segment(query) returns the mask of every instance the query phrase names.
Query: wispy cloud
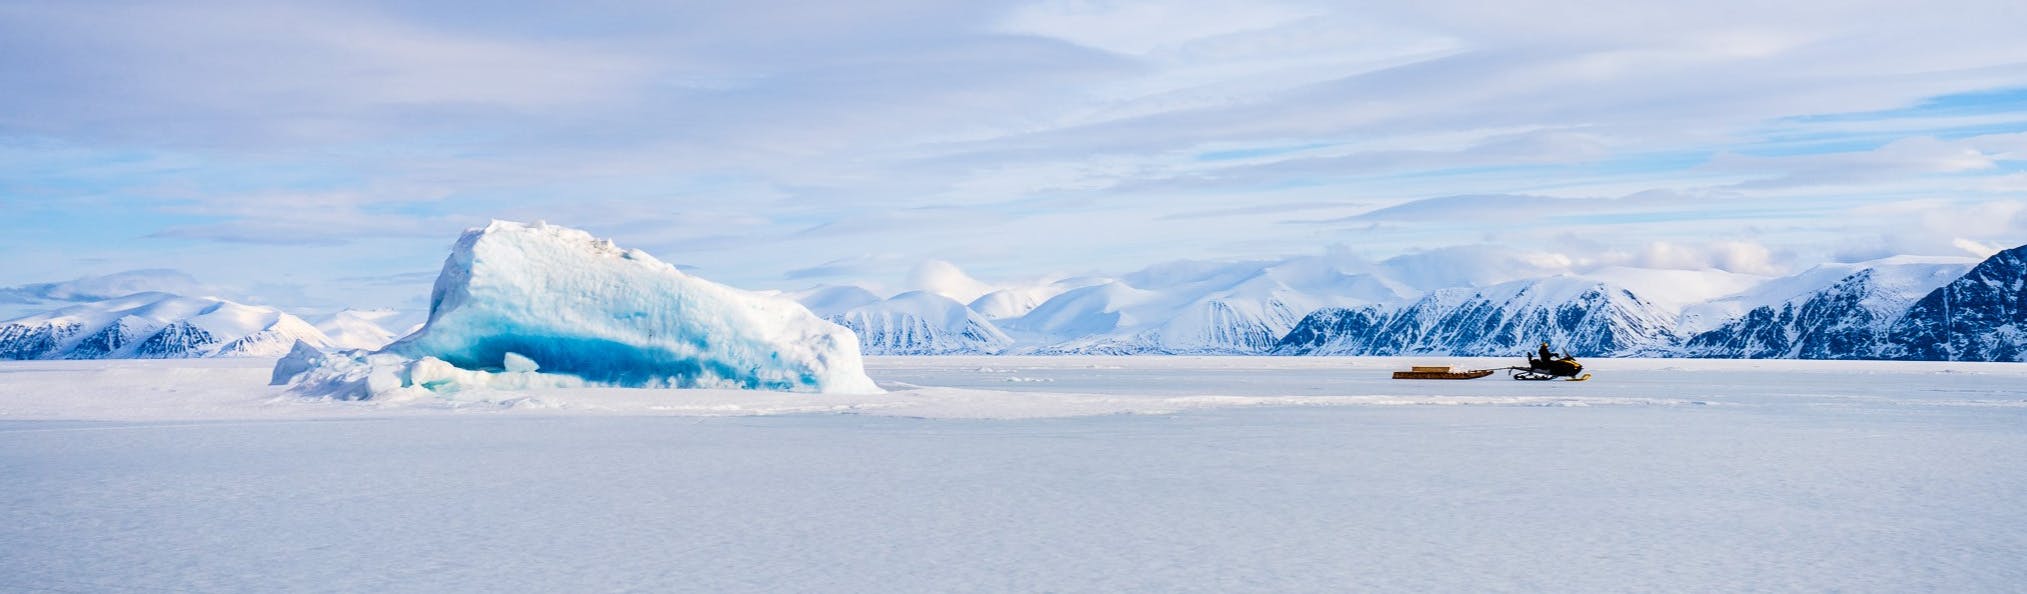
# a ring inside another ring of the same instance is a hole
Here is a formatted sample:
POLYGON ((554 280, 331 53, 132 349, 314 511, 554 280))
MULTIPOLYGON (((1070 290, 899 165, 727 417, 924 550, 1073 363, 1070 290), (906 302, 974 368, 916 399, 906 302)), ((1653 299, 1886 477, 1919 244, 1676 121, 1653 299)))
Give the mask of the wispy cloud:
POLYGON ((1956 206, 2026 200, 2027 64, 2012 2, 1975 0, 1947 8, 1895 3, 1610 3, 1573 0, 1491 11, 1481 2, 1129 2, 880 0, 836 6, 768 1, 742 3, 249 3, 203 0, 170 4, 121 1, 0 5, 0 176, 0 283, 57 278, 82 258, 188 268, 210 278, 312 274, 283 260, 319 254, 335 260, 307 290, 341 295, 338 278, 394 274, 434 262, 457 231, 492 218, 543 219, 587 228, 739 285, 860 277, 897 284, 917 262, 944 257, 1007 278, 1067 270, 1127 270, 1172 257, 1268 257, 1344 243, 1380 259, 1467 245, 1541 251, 1572 234, 1626 261, 1724 261, 1719 249, 1653 250, 1652 245, 1758 244, 1778 263, 1790 252, 1830 253, 1888 232, 1896 249, 1960 254, 1965 246, 2027 243, 2020 226, 1951 219, 1891 231, 1863 207, 1932 199, 1956 206))
POLYGON ((1249 215, 1283 215, 1293 213, 1356 209, 1368 207, 1367 203, 1345 201, 1341 202, 1308 202, 1280 203, 1222 208, 1165 214, 1159 218, 1166 220, 1209 219, 1249 215))
POLYGON ((201 282, 183 271, 170 269, 138 269, 103 275, 81 277, 63 281, 33 283, 9 287, 0 287, 0 319, 9 319, 33 312, 73 304, 107 299, 145 292, 163 292, 195 296, 241 297, 225 289, 201 282))

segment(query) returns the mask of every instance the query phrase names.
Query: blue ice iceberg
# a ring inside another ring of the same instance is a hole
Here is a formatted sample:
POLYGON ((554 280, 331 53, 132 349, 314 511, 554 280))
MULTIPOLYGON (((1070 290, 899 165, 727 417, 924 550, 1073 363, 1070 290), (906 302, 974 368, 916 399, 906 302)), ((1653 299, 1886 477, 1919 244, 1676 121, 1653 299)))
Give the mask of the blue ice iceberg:
POLYGON ((472 387, 510 388, 579 385, 633 387, 722 388, 855 393, 879 392, 864 372, 856 337, 845 328, 821 319, 791 300, 739 290, 689 276, 643 252, 623 249, 577 229, 497 221, 464 234, 452 250, 433 289, 429 321, 419 330, 377 352, 317 353, 300 349, 278 364, 275 380, 306 392, 358 400, 397 390, 423 389, 441 392, 472 387))

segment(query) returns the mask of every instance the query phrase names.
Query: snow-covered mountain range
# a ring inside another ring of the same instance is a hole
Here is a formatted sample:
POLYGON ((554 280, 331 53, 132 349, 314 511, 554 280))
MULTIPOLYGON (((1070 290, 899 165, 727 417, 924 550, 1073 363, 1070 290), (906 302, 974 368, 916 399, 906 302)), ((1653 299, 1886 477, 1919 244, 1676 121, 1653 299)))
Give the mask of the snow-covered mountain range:
POLYGON ((158 292, 146 292, 76 305, 0 323, 0 359, 188 358, 193 357, 280 357, 298 340, 321 347, 330 347, 333 341, 316 327, 298 317, 267 307, 251 306, 214 298, 194 298, 158 292))
POLYGON ((1308 313, 1324 307, 1347 307, 1400 301, 1410 291, 1367 270, 1346 269, 1324 258, 1302 258, 1283 261, 1223 263, 1181 262, 1158 265, 1123 277, 1067 291, 1038 305, 1025 315, 1002 322, 1012 336, 1023 343, 1034 345, 1030 352, 1049 354, 1255 354, 1267 351, 1308 313))
POLYGON ((2019 360, 2027 350, 2021 284, 2027 277, 2027 245, 1980 262, 1973 259, 1904 256, 1857 263, 1825 264, 1791 276, 1771 278, 1725 272, 1610 268, 1574 275, 1419 291, 1389 271, 1329 257, 1230 263, 1182 262, 1161 265, 1117 278, 1085 278, 988 292, 958 312, 955 299, 932 299, 933 291, 916 291, 885 300, 858 287, 823 287, 796 296, 821 315, 859 331, 867 354, 1205 354, 1514 356, 1547 339, 1559 350, 1586 356, 1649 356, 1842 359, 1857 358, 2019 360))
POLYGON ((1694 357, 1737 358, 1868 359, 1880 357, 1889 328, 1919 299, 1963 275, 1976 263, 1968 259, 1896 257, 1859 264, 1828 264, 1699 308, 1699 313, 1711 318, 1730 312, 1730 319, 1717 327, 1687 336, 1678 353, 1694 357))
POLYGON ((1881 358, 1925 360, 2027 361, 2027 245, 1995 254, 1960 277, 1927 294, 1891 323, 1879 352, 1881 358))
MULTIPOLYGON (((853 330, 867 355, 1042 354, 1519 355, 1543 340, 1576 355, 1738 358, 2022 360, 2027 354, 2027 245, 1985 259, 1901 256, 1865 262, 1824 264, 1790 276, 1771 278, 1709 270, 1603 268, 1581 274, 1431 289, 1429 278, 1451 275, 1390 268, 1328 255, 1245 262, 1171 262, 1117 277, 1072 277, 1009 285, 983 284, 944 262, 926 269, 910 290, 888 297, 857 285, 823 286, 786 294, 820 317, 853 330)), ((297 337, 321 348, 378 348, 404 333, 386 329, 399 316, 386 310, 342 311, 310 323, 270 308, 151 292, 88 303, 0 323, 0 358, 280 356, 297 337)))
POLYGON ((1388 311, 1371 308, 1348 310, 1321 310, 1304 319, 1303 326, 1272 347, 1274 353, 1297 355, 1392 355, 1434 353, 1475 356, 1501 356, 1527 352, 1544 339, 1571 353, 1633 353, 1664 347, 1675 341, 1672 315, 1626 289, 1595 280, 1572 277, 1555 277, 1547 279, 1509 282, 1482 289, 1447 289, 1435 291, 1398 310, 1388 311))

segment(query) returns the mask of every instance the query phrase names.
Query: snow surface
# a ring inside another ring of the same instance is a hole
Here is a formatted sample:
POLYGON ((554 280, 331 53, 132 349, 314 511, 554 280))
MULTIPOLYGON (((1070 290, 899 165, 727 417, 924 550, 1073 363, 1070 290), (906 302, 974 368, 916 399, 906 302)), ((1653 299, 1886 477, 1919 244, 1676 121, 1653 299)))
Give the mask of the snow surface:
POLYGON ((298 399, 264 385, 268 369, 254 360, 0 362, 0 584, 1 591, 708 591, 712 592, 1115 591, 2013 591, 2027 581, 2027 476, 2017 466, 2027 453, 2027 364, 1591 359, 1592 382, 1403 382, 1384 377, 1413 363, 1476 366, 1508 362, 1439 358, 939 357, 867 359, 870 372, 892 392, 868 395, 595 388, 468 392, 399 402, 298 399))
POLYGON ((497 221, 466 233, 452 249, 432 293, 429 320, 422 329, 376 352, 348 351, 305 360, 292 357, 288 368, 308 367, 294 382, 298 391, 349 399, 384 398, 400 390, 447 391, 486 386, 593 385, 643 387, 714 387, 800 391, 877 392, 863 372, 856 338, 846 329, 823 320, 789 299, 738 290, 689 276, 643 252, 624 249, 575 229, 497 221), (512 372, 505 363, 510 355, 533 361, 543 372, 512 372))
POLYGON ((10 361, 0 365, 0 419, 142 421, 407 416, 456 411, 732 416, 827 412, 931 418, 1049 418, 1112 414, 1164 414, 1210 408, 1281 406, 1387 406, 1406 405, 1748 407, 2027 408, 2027 366, 2014 363, 1691 359, 1584 359, 1587 369, 1601 376, 1596 382, 1513 382, 1494 377, 1471 381, 1394 381, 1388 373, 1415 365, 1450 365, 1460 368, 1502 368, 1520 359, 1450 357, 1036 356, 866 357, 884 392, 861 394, 775 392, 728 389, 677 389, 558 386, 497 389, 475 386, 451 392, 404 392, 401 397, 356 402, 299 396, 269 384, 274 364, 262 359, 46 361, 10 361))

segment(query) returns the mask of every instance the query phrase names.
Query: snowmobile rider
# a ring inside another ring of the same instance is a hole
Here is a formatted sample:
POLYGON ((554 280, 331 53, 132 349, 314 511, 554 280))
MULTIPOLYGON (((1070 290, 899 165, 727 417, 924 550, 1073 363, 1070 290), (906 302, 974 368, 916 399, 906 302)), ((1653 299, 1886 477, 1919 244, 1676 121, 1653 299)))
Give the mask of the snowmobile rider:
POLYGON ((1557 354, 1550 350, 1550 345, 1547 341, 1543 341, 1540 345, 1538 351, 1539 358, 1530 358, 1530 367, 1542 368, 1558 358, 1557 354))

